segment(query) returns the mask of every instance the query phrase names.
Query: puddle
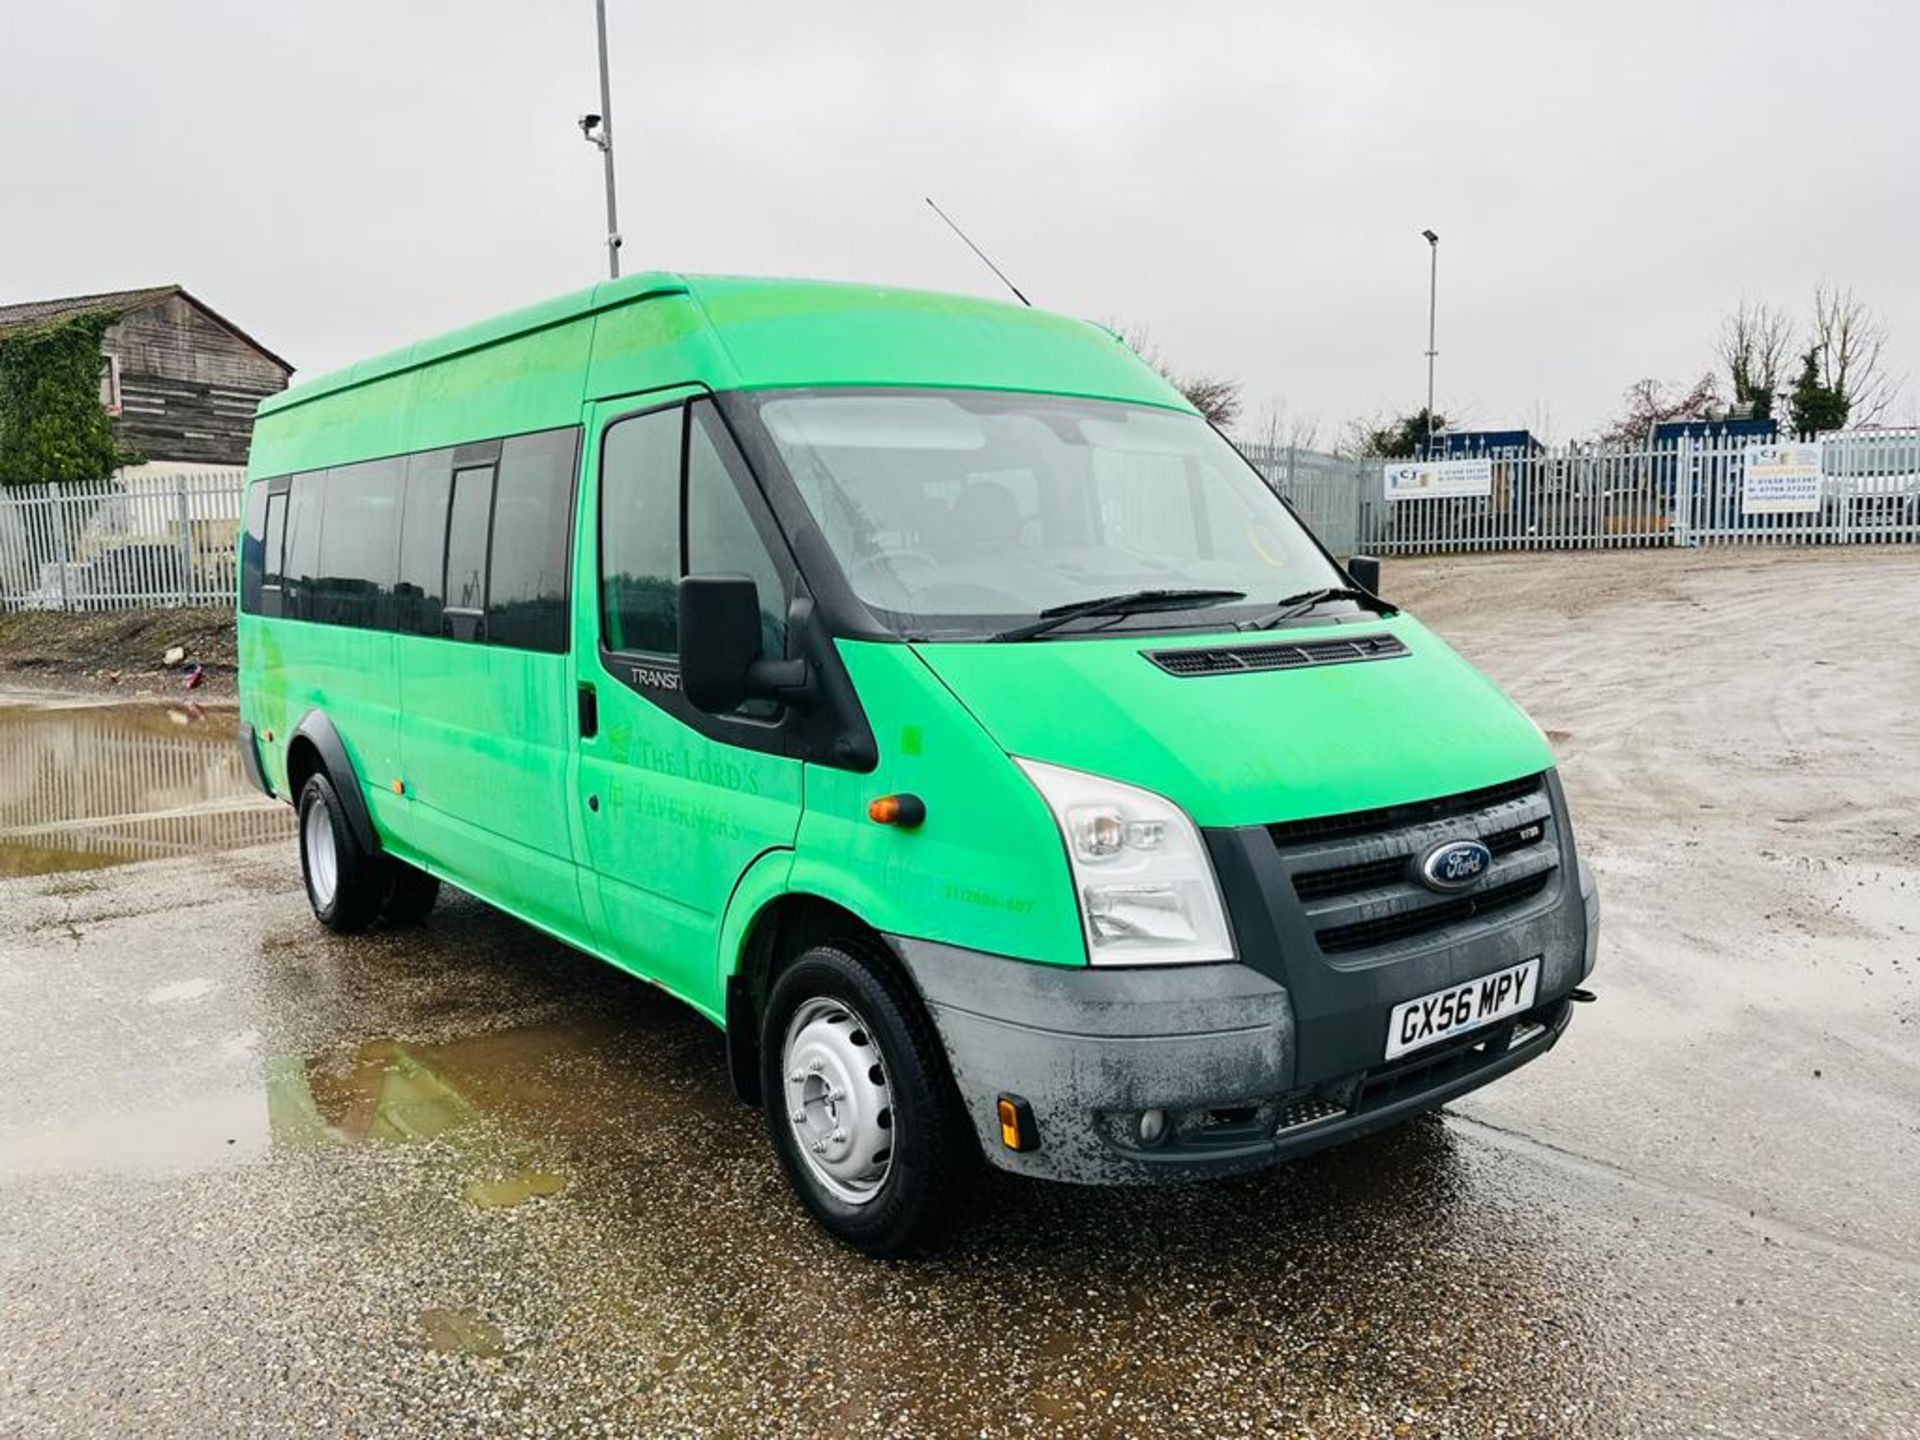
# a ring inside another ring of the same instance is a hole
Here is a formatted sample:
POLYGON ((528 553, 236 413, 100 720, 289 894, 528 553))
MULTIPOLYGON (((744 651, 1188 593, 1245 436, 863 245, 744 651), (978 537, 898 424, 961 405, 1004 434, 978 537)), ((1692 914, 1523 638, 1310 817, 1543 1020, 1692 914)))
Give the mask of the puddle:
POLYGON ((494 1358, 503 1354, 506 1348, 503 1334, 497 1326, 471 1311, 435 1308, 423 1311, 419 1318, 429 1346, 434 1350, 443 1353, 472 1355, 484 1358, 494 1358))
POLYGON ((261 844, 292 836, 292 813, 250 787, 242 767, 232 709, 160 704, 81 705, 0 698, 0 877, 49 874, 261 844))

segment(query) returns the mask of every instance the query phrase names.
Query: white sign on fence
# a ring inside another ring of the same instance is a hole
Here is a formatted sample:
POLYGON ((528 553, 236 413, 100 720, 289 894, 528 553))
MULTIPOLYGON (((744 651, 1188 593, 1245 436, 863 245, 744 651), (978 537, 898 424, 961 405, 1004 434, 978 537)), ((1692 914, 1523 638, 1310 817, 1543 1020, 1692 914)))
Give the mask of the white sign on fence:
POLYGON ((1489 497, 1492 492, 1492 460, 1481 458, 1434 461, 1408 461, 1390 462, 1384 466, 1384 495, 1388 501, 1440 497, 1489 497))
POLYGON ((1822 476, 1821 448, 1818 443, 1753 442, 1746 447, 1741 489, 1741 514, 1754 515, 1816 512, 1820 509, 1822 476))

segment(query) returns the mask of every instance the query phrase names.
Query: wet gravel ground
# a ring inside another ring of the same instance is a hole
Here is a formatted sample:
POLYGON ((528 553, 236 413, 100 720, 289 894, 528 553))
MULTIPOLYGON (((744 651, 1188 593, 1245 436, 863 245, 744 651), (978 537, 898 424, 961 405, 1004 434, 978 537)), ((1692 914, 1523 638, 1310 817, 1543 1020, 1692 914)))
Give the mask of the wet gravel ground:
POLYGON ((756 1116, 729 1098, 717 1033, 665 997, 456 895, 422 928, 339 942, 309 919, 288 843, 0 881, 0 1435, 725 1435, 1920 1436, 1920 666, 1914 647, 1837 647, 1841 617, 1920 604, 1920 554, 1517 557, 1390 565, 1389 587, 1518 695, 1553 736, 1608 909, 1598 991, 1551 1057, 1425 1121, 1292 1167, 1221 1185, 1146 1191, 1082 1190, 987 1177, 949 1251, 916 1263, 876 1264, 841 1249, 807 1224, 780 1181, 756 1116))

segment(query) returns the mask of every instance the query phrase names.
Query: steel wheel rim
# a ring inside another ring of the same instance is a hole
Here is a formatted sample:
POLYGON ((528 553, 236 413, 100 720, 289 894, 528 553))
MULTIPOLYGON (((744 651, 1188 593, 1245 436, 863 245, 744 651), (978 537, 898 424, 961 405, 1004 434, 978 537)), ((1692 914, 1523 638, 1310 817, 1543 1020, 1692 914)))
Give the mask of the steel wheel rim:
POLYGON ((338 859, 332 829, 325 805, 317 801, 308 808, 302 827, 308 881, 316 907, 323 909, 332 903, 338 882, 338 859))
POLYGON ((892 1108, 884 1061, 870 1026, 854 1008, 838 1000, 816 997, 801 1003, 788 1023, 781 1051, 782 1097, 798 1154, 822 1189, 851 1207, 867 1204, 879 1194, 892 1169, 895 1146, 892 1108))

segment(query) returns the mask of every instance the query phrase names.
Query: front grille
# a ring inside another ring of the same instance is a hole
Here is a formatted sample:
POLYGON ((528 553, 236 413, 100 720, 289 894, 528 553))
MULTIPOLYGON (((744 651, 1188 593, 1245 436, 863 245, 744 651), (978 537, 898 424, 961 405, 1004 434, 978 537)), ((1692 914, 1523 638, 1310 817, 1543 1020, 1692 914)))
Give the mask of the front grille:
MULTIPOLYGON (((1342 866, 1296 873, 1293 878, 1294 891, 1303 900, 1322 899, 1390 885, 1410 876, 1414 853, 1409 852, 1342 866)), ((1545 837, 1545 823, 1537 820, 1480 838, 1496 859, 1540 843, 1545 837)))
POLYGON ((1545 892, 1560 861, 1551 799, 1543 776, 1537 775, 1460 794, 1268 827, 1284 871, 1321 952, 1342 956, 1386 947, 1467 922, 1487 919, 1545 892), (1468 839, 1484 843, 1493 858, 1489 870, 1472 888, 1460 893, 1438 893, 1420 880, 1418 859, 1439 843, 1468 839))
POLYGON ((1543 892, 1550 880, 1550 871, 1540 871, 1523 879, 1466 895, 1449 897, 1416 909, 1316 931, 1320 948, 1327 953, 1345 953, 1374 948, 1493 913, 1521 903, 1543 892))
POLYGON ((1441 798, 1286 822, 1267 827, 1276 845, 1289 846, 1311 841, 1321 841, 1398 827, 1426 824, 1465 815, 1540 793, 1542 776, 1536 775, 1517 780, 1441 798))
POLYGON ((1170 674, 1183 678, 1294 669, 1402 657, 1410 653, 1407 646, 1392 634, 1377 633, 1349 638, 1241 646, 1142 651, 1146 658, 1170 674))

